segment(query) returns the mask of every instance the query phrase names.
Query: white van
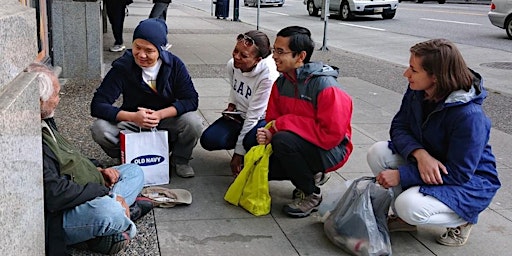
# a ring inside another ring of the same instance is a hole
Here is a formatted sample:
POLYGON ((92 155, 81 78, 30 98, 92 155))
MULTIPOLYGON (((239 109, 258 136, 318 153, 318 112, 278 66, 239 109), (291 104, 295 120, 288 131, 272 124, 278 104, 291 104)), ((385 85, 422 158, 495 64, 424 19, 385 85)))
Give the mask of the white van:
MULTIPOLYGON (((398 5, 398 0, 329 0, 329 7, 330 13, 338 14, 341 20, 348 20, 352 19, 356 15, 382 15, 382 19, 391 19, 395 16, 398 5)), ((322 8, 323 0, 303 0, 303 1, 310 16, 318 16, 319 12, 322 8)))
POLYGON ((496 26, 505 29, 509 39, 512 39, 512 0, 492 0, 490 10, 488 17, 491 23, 496 26))

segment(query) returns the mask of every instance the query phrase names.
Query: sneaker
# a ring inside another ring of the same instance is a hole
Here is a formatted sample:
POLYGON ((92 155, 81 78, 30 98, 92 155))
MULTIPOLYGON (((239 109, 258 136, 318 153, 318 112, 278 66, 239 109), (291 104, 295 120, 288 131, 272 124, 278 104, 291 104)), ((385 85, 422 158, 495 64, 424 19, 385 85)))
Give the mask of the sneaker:
POLYGON ((141 197, 137 197, 135 203, 130 206, 130 219, 135 222, 137 220, 144 216, 148 213, 154 208, 154 204, 151 202, 149 198, 141 197))
POLYGON ((415 225, 411 225, 406 222, 397 216, 395 215, 389 215, 387 219, 387 224, 389 232, 413 232, 417 231, 417 227, 415 225))
MULTIPOLYGON (((319 172, 314 175, 315 183, 316 186, 320 186, 326 183, 329 179, 331 174, 329 173, 319 172)), ((293 190, 292 195, 292 199, 295 199, 298 198, 302 199, 306 196, 305 195, 301 190, 296 188, 296 189, 293 190)))
POLYGON ((455 247, 464 245, 467 241, 469 237, 473 224, 467 223, 467 224, 459 226, 455 228, 447 228, 447 231, 436 239, 436 241, 440 244, 448 246, 451 246, 455 247))
POLYGON ((123 45, 115 45, 111 47, 108 49, 112 52, 120 52, 126 49, 127 48, 123 45))
POLYGON ((321 193, 317 194, 314 193, 308 196, 307 196, 302 199, 297 198, 291 203, 283 207, 283 211, 288 215, 292 217, 300 218, 309 216, 313 212, 317 211, 322 200, 322 196, 321 193))
POLYGON ((195 175, 193 168, 188 164, 176 164, 173 169, 174 169, 177 175, 183 178, 187 178, 194 177, 195 175))
POLYGON ((88 250, 99 253, 110 255, 116 254, 127 247, 130 241, 128 233, 124 232, 112 235, 96 237, 96 238, 86 241, 87 247, 88 250))

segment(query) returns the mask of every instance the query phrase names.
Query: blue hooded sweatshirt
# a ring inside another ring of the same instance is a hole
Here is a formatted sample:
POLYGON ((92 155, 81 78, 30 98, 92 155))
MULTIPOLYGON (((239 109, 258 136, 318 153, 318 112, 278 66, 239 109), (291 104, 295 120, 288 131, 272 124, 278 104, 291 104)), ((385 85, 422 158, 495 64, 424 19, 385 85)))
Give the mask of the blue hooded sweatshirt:
POLYGON ((434 197, 448 206, 462 218, 471 223, 476 223, 478 219, 478 214, 488 206, 501 185, 498 176, 495 158, 488 143, 490 135, 491 122, 484 112, 482 105, 487 93, 483 86, 482 77, 474 71, 474 78, 473 86, 468 92, 461 90, 453 92, 444 101, 440 101, 424 121, 423 116, 423 109, 424 91, 414 91, 408 88, 403 98, 400 109, 393 119, 390 130, 391 140, 389 144, 390 149, 407 159, 407 164, 399 167, 400 183, 404 190, 413 186, 420 186, 420 192, 434 197), (411 154, 415 149, 424 149, 447 168, 448 174, 442 174, 443 185, 427 185, 421 179, 416 161, 411 154))
POLYGON ((197 92, 194 87, 193 83, 184 63, 178 57, 167 51, 163 50, 160 51, 160 57, 162 64, 158 73, 156 86, 158 92, 153 92, 144 82, 142 76, 142 69, 136 64, 131 50, 127 50, 123 55, 112 63, 112 68, 107 74, 99 87, 94 94, 91 104, 91 116, 113 122, 115 122, 119 111, 123 110, 132 112, 136 112, 138 107, 142 107, 154 110, 158 110, 172 106, 176 108, 178 116, 184 113, 197 110, 199 101, 197 92), (123 94, 122 107, 113 106, 114 102, 123 94))

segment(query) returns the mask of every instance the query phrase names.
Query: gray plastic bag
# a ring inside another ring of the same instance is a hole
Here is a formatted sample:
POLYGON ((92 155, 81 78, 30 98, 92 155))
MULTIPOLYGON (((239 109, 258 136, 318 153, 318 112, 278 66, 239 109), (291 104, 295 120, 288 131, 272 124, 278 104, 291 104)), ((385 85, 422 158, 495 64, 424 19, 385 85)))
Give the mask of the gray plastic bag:
POLYGON ((394 197, 391 189, 386 189, 375 183, 375 177, 364 177, 354 180, 329 216, 324 220, 324 230, 327 236, 333 243, 347 252, 356 255, 369 255, 373 256, 388 255, 392 255, 390 238, 387 226, 387 216, 389 209, 394 197))

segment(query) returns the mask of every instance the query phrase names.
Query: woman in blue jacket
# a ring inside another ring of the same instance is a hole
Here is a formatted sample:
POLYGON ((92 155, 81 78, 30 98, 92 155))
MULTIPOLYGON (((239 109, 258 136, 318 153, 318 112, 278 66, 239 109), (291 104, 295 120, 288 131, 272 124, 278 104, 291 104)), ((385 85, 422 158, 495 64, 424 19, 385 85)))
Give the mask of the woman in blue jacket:
POLYGON ((409 83, 400 108, 392 121, 390 130, 391 142, 378 142, 369 149, 367 160, 379 184, 387 188, 393 187, 398 196, 395 202, 395 213, 399 218, 390 219, 389 225, 390 231, 411 230, 406 226, 427 224, 447 227, 447 231, 436 239, 438 243, 449 246, 461 246, 466 243, 472 226, 477 223, 478 216, 490 203, 500 185, 496 168, 495 158, 488 143, 491 124, 482 107, 486 95, 481 76, 467 67, 460 53, 454 44, 444 39, 434 39, 411 46, 409 66, 404 73, 409 83), (401 220, 404 225, 394 225, 401 220))

